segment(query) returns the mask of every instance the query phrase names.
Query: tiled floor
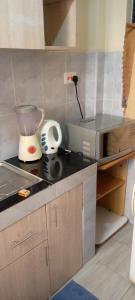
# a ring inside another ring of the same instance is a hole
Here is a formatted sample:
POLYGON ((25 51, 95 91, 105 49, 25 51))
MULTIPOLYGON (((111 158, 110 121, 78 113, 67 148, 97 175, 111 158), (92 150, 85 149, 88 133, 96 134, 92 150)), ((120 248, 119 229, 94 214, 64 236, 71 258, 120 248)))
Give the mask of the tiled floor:
POLYGON ((101 300, 135 300, 135 286, 129 280, 130 256, 131 252, 132 232, 133 228, 131 224, 128 224, 124 227, 115 235, 103 245, 96 250, 96 255, 74 278, 74 280, 86 288, 90 291, 101 300))

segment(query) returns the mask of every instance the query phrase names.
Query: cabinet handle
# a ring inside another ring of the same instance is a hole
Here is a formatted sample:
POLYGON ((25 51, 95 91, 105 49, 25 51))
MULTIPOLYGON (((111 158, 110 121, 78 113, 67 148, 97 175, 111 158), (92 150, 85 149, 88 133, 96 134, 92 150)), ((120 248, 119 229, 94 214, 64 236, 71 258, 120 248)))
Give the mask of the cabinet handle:
POLYGON ((48 247, 47 245, 45 249, 46 255, 46 265, 48 268, 49 263, 48 254, 48 247))
POLYGON ((36 233, 30 232, 29 233, 25 235, 23 239, 19 241, 16 240, 12 241, 11 242, 12 247, 14 248, 18 246, 19 246, 32 237, 34 237, 32 236, 36 233))
POLYGON ((55 204, 54 208, 55 214, 55 221, 56 227, 58 227, 58 223, 57 214, 57 206, 55 204))

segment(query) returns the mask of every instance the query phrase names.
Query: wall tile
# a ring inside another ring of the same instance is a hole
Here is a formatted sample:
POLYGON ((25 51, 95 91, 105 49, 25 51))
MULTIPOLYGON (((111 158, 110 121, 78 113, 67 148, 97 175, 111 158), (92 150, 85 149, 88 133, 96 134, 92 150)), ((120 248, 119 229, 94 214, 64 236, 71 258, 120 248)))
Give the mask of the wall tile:
MULTIPOLYGON (((67 53, 66 58, 66 72, 70 72, 71 71, 76 72, 79 79, 77 87, 78 87, 78 95, 82 110, 84 115, 85 109, 84 111, 85 101, 85 55, 82 53, 67 53)), ((67 98, 66 117, 69 119, 73 119, 75 116, 75 119, 78 119, 78 111, 79 111, 77 102, 76 97, 75 88, 73 84, 70 84, 66 86, 66 100, 67 98), (72 108, 71 116, 68 117, 69 113, 70 110, 71 112, 71 106, 72 108)))
POLYGON ((124 115, 123 114, 123 110, 121 104, 121 98, 119 102, 119 100, 118 97, 116 100, 112 101, 112 107, 113 115, 120 116, 124 115))
POLYGON ((15 102, 14 94, 14 90, 12 78, 11 61, 10 51, 6 50, 0 50, 0 115, 4 113, 8 113, 11 112, 15 102))
POLYGON ((122 111, 121 105, 122 101, 122 53, 120 52, 111 52, 105 54, 105 58, 104 75, 104 85, 103 104, 103 112, 106 113, 111 113, 114 115, 118 115, 122 116, 123 112, 122 111))
POLYGON ((45 118, 48 119, 53 119, 59 122, 61 122, 65 120, 66 119, 66 101, 67 100, 63 99, 63 103, 65 100, 65 103, 63 104, 61 104, 57 105, 57 103, 53 106, 49 106, 49 103, 45 108, 45 118))
POLYGON ((67 102, 66 108, 66 112, 65 121, 71 122, 73 121, 77 121, 81 119, 79 108, 77 103, 75 102, 67 102))
POLYGON ((43 105, 45 109, 45 113, 46 119, 54 119, 58 121, 62 121, 65 119, 66 111, 66 87, 64 84, 65 61, 65 53, 60 51, 61 52, 46 52, 45 55, 45 59, 43 63, 43 75, 44 96, 44 101, 43 105))
POLYGON ((97 56, 97 87, 96 94, 97 100, 99 97, 101 102, 102 101, 103 103, 104 89, 104 70, 105 58, 105 54, 103 53, 98 53, 97 56))
POLYGON ((103 113, 106 114, 112 114, 113 109, 112 108, 112 101, 104 100, 103 103, 103 113))
POLYGON ((0 152, 0 161, 4 159, 6 159, 15 155, 18 153, 18 148, 19 138, 18 127, 16 118, 15 114, 8 114, 10 115, 6 115, 0 116, 0 139, 1 143, 0 152))
POLYGON ((86 53, 85 64, 85 109, 86 117, 92 117, 96 115, 96 99, 97 81, 97 54, 95 53, 88 53, 87 55, 86 53))
POLYGON ((95 98, 93 99, 89 99, 89 102, 88 99, 88 94, 87 96, 87 100, 85 104, 85 114, 86 118, 92 117, 91 118, 96 116, 96 107, 95 98))
POLYGON ((25 51, 16 51, 12 52, 12 57, 13 69, 15 85, 16 95, 16 103, 17 105, 24 104, 34 104, 40 106, 44 105, 43 104, 44 97, 43 84, 43 76, 42 67, 44 59, 44 53, 41 51, 29 51, 23 50, 25 51))
POLYGON ((102 114, 103 110, 103 98, 102 100, 98 100, 97 98, 96 107, 96 114, 102 114))
POLYGON ((56 106, 62 104, 63 104, 63 98, 65 98, 66 89, 64 85, 64 81, 65 63, 65 53, 63 52, 49 52, 45 53, 45 60, 43 66, 43 72, 44 76, 43 80, 44 86, 45 102, 44 104, 45 108, 49 107, 54 107, 54 111, 56 107, 56 106))

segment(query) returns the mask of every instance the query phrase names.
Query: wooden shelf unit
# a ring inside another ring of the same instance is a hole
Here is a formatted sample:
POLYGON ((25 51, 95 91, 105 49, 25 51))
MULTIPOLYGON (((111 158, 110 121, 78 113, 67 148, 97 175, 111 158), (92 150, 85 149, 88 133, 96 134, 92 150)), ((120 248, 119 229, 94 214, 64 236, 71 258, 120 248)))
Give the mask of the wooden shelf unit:
MULTIPOLYGON (((97 226, 96 243, 97 245, 101 244, 110 237, 127 222, 127 218, 124 215, 125 203, 125 199, 126 183, 127 177, 128 159, 132 156, 126 155, 124 157, 114 161, 110 162, 98 167, 97 184, 97 226)), ((132 153, 134 157, 135 153, 132 153)))
POLYGON ((125 184, 125 181, 110 175, 111 174, 109 174, 102 172, 98 172, 97 187, 97 200, 101 199, 102 198, 113 191, 125 184))
POLYGON ((135 151, 131 152, 125 155, 110 162, 106 163, 102 165, 100 165, 98 166, 98 170, 104 171, 109 169, 114 166, 120 163, 122 163, 122 162, 134 157, 135 157, 135 151))

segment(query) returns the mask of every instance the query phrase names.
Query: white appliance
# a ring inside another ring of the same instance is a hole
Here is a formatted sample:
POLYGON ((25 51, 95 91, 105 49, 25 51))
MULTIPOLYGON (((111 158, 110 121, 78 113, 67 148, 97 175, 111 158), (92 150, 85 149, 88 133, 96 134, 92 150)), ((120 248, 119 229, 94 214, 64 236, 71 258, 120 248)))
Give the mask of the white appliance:
POLYGON ((41 145, 42 153, 47 154, 53 154, 57 152, 60 145, 62 141, 62 134, 61 129, 59 123, 54 120, 45 120, 45 121, 41 129, 40 134, 40 141, 41 145))
POLYGON ((21 161, 28 162, 37 160, 41 158, 42 154, 39 141, 37 135, 37 131, 41 125, 44 119, 44 110, 33 105, 23 105, 19 106, 16 106, 15 109, 16 114, 19 125, 20 131, 19 152, 18 157, 21 161))
POLYGON ((132 246, 131 257, 130 272, 130 279, 134 284, 135 282, 135 185, 134 185, 132 197, 132 213, 134 217, 134 222, 133 233, 132 246))

